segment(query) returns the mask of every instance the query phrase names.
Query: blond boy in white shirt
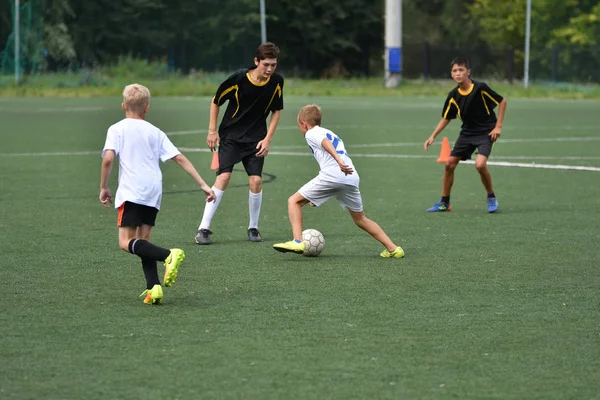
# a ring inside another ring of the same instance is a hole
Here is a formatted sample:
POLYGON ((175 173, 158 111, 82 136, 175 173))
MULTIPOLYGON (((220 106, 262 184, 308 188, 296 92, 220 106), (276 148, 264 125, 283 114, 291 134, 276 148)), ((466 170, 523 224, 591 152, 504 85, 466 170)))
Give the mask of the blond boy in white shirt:
POLYGON ((102 155, 99 201, 107 208, 113 201, 108 182, 115 157, 119 155, 119 180, 115 200, 115 206, 118 210, 119 246, 124 251, 138 255, 141 259, 146 282, 146 289, 142 294, 145 304, 161 304, 163 297, 163 290, 158 276, 157 261, 165 261, 164 285, 168 287, 176 281, 179 267, 186 257, 184 251, 176 248, 166 249, 150 243, 150 234, 160 207, 162 195, 162 174, 158 162, 172 159, 190 175, 198 184, 207 197, 206 202, 214 201, 215 197, 214 193, 201 177, 188 159, 174 146, 165 133, 144 119, 149 106, 150 93, 147 88, 139 84, 132 84, 124 87, 122 107, 126 118, 109 127, 102 155))

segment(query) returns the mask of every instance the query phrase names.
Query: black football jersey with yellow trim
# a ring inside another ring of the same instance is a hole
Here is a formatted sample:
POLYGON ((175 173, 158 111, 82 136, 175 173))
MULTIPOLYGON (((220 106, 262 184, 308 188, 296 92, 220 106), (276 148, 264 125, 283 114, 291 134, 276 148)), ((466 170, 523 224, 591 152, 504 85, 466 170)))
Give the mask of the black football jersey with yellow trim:
POLYGON ((489 134, 494 127, 497 121, 496 115, 494 109, 503 99, 503 97, 491 89, 487 84, 482 82, 472 81, 472 85, 468 91, 464 92, 457 87, 450 91, 444 105, 442 113, 442 117, 448 120, 458 118, 462 119, 461 134, 470 135, 480 135, 489 134))
POLYGON ((221 106, 227 101, 229 102, 219 128, 220 139, 227 139, 242 142, 256 142, 265 138, 267 131, 266 119, 270 112, 283 109, 283 94, 284 78, 280 75, 274 72, 266 82, 259 84, 253 81, 248 74, 250 70, 241 70, 228 77, 219 87, 213 99, 214 104, 221 106))

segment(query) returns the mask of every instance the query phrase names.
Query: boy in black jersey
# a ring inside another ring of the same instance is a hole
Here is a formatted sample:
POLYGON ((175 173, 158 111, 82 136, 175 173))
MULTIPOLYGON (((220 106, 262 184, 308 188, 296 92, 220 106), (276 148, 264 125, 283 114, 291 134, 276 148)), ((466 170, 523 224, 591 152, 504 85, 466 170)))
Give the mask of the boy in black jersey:
POLYGON ((227 78, 219 87, 211 103, 209 128, 207 139, 208 147, 213 151, 218 147, 219 166, 216 180, 212 188, 216 196, 216 201, 205 206, 203 217, 195 238, 196 243, 204 245, 211 244, 210 224, 229 182, 234 165, 241 161, 249 178, 249 210, 250 218, 248 230, 248 239, 253 242, 262 242, 262 237, 258 229, 258 222, 262 200, 262 172, 264 163, 283 108, 283 92, 284 78, 275 72, 279 55, 279 48, 274 43, 264 43, 258 47, 254 61, 255 67, 239 71, 227 78), (220 107, 228 100, 228 104, 218 130, 217 123, 220 107), (270 113, 271 117, 268 130, 266 120, 270 113))
POLYGON ((493 189, 491 176, 487 168, 487 160, 491 153, 493 143, 500 137, 507 102, 502 96, 495 92, 485 83, 471 80, 470 76, 471 72, 468 60, 464 58, 456 58, 451 63, 451 76, 459 86, 450 91, 444 105, 442 118, 431 135, 424 143, 424 148, 426 152, 437 136, 457 115, 462 121, 461 132, 453 148, 444 170, 441 200, 426 211, 431 212, 443 212, 451 210, 450 201, 450 194, 454 179, 454 171, 461 160, 468 160, 477 148, 478 153, 475 162, 475 167, 487 192, 488 212, 492 213, 498 210, 498 201, 493 189), (498 105, 498 118, 493 110, 498 105))

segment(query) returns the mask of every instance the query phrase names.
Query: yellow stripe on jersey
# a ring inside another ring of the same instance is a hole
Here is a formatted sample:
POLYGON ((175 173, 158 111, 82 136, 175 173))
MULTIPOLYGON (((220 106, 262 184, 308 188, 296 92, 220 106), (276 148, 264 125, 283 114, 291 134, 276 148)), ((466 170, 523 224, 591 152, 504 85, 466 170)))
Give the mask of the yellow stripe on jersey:
POLYGON ((443 116, 445 119, 450 110, 450 108, 453 104, 456 108, 458 117, 462 120, 461 114, 460 113, 460 109, 458 105, 454 99, 450 99, 448 106, 443 116))
POLYGON ((279 94, 279 98, 283 97, 282 96, 282 92, 281 88, 279 84, 278 83, 271 98, 266 108, 264 113, 267 114, 271 105, 276 94, 279 94))
POLYGON ((239 87, 238 85, 233 85, 222 92, 221 96, 219 98, 217 103, 220 103, 222 98, 230 92, 235 90, 235 98, 237 106, 236 110, 232 116, 232 118, 236 115, 239 110, 240 107, 238 95, 239 87))
POLYGON ((490 99, 497 105, 499 105, 499 102, 495 99, 487 92, 483 90, 481 92, 482 100, 486 109, 488 115, 490 115, 490 111, 487 105, 486 99, 485 99, 484 95, 488 97, 490 99))

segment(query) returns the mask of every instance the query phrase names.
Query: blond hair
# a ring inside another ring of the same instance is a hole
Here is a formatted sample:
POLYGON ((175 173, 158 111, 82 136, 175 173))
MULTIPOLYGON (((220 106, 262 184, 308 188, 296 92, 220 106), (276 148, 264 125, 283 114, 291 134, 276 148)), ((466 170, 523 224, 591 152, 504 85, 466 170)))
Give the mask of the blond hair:
POLYGON ((147 105, 149 104, 150 98, 150 93, 149 89, 142 85, 137 83, 135 83, 126 86, 123 91, 123 102, 126 111, 131 112, 138 114, 143 114, 147 105))
POLYGON ((314 104, 309 104, 311 105, 306 105, 300 109, 297 119, 298 119, 298 122, 303 121, 307 123, 311 126, 316 126, 321 124, 322 117, 322 113, 321 109, 318 105, 314 104))

